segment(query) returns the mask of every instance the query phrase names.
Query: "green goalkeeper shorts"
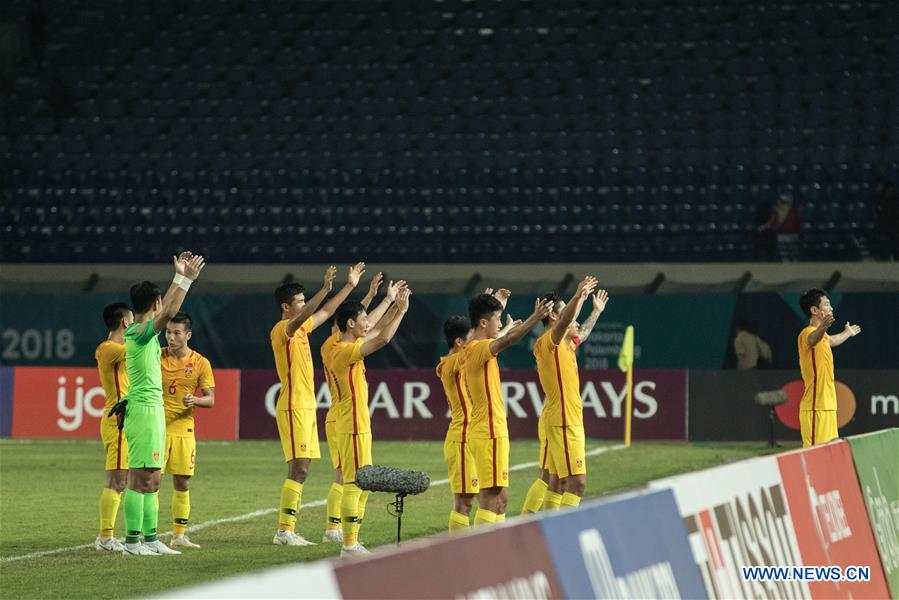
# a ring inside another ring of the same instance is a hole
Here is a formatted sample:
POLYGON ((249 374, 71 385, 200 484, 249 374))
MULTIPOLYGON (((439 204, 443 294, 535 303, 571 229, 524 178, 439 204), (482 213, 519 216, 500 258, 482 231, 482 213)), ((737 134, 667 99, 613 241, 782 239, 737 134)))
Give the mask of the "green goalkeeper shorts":
POLYGON ((162 405, 150 406, 129 402, 124 423, 124 431, 128 446, 128 462, 129 468, 142 468, 159 469, 163 466, 166 432, 164 409, 162 405))

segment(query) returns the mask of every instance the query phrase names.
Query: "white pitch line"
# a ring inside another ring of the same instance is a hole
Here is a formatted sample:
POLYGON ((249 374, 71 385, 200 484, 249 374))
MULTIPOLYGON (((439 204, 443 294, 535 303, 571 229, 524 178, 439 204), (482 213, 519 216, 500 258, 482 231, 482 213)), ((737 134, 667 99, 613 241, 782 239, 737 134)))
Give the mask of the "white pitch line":
MULTIPOLYGON (((191 532, 226 523, 240 522, 277 512, 279 508, 269 508, 254 511, 240 515, 207 521, 187 527, 187 531, 191 532)), ((64 547, 17 556, 5 557, 0 557, 0 564, 23 560, 38 558, 45 556, 90 548, 93 548, 94 544, 90 543, 76 546, 64 547)), ((586 452, 586 456, 596 456, 609 451, 622 449, 627 447, 623 444, 613 446, 599 447, 586 452)), ((510 471, 517 471, 538 466, 539 462, 533 462, 521 463, 510 467, 510 471)), ((327 504, 325 498, 302 504, 302 508, 312 508, 327 504)), ((450 482, 448 478, 430 482, 430 487, 445 485, 450 482)), ((172 536, 172 530, 160 534, 160 536, 172 536)))

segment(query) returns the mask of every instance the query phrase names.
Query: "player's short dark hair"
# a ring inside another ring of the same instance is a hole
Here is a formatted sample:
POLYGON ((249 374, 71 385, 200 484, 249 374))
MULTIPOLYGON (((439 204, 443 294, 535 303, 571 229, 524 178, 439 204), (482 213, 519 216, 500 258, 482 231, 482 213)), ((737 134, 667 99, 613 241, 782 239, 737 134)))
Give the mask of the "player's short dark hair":
POLYGON ((157 299, 162 297, 161 289, 156 285, 148 281, 143 281, 131 287, 130 292, 130 297, 134 312, 138 314, 142 314, 148 312, 153 306, 157 299))
POLYGON ((503 310, 503 307, 499 300, 490 294, 482 293, 470 299, 469 304, 469 313, 470 323, 472 327, 476 327, 482 318, 489 318, 492 313, 503 310))
POLYGON ((812 288, 803 293, 800 297, 799 303, 802 310, 809 317, 811 317, 811 308, 818 306, 822 298, 827 297, 827 293, 823 290, 816 288, 812 288))
POLYGON ((192 331, 192 320, 188 313, 182 312, 178 312, 175 316, 171 318, 169 322, 175 324, 180 324, 184 325, 185 331, 188 332, 192 331))
POLYGON ((295 296, 296 296, 305 292, 304 286, 295 282, 288 282, 282 284, 277 287, 274 293, 274 296, 279 308, 280 308, 282 304, 291 304, 295 296))
POLYGON ((354 300, 347 300, 338 307, 335 313, 335 320, 341 332, 346 332, 348 321, 352 319, 355 320, 365 309, 361 302, 354 300))
MULTIPOLYGON (((542 300, 547 301, 553 302, 557 307, 557 303, 562 300, 560 294, 554 292, 546 294, 542 297, 542 300)), ((548 315, 541 320, 544 326, 548 325, 549 321, 549 315, 548 315)))
POLYGON ((126 304, 122 302, 116 302, 106 306, 103 311, 103 319, 109 332, 110 331, 114 331, 120 326, 127 313, 131 313, 131 308, 126 304))
POLYGON ((471 328, 471 321, 467 316, 456 315, 448 318, 445 322, 443 328, 445 338, 449 347, 453 347, 456 339, 461 338, 464 342, 471 328))

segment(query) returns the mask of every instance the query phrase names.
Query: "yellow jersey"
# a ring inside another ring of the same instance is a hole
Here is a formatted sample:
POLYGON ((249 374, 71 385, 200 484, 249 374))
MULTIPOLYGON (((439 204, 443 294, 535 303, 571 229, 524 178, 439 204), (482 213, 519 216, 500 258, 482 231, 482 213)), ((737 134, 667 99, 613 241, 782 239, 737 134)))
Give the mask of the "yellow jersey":
POLYGON ((272 329, 270 335, 277 373, 281 384, 281 388, 276 405, 276 410, 316 409, 315 400, 312 356, 308 336, 313 328, 313 320, 310 316, 290 338, 287 337, 286 330, 288 320, 281 320, 272 329))
POLYGON ((339 340, 335 343, 331 356, 331 365, 336 388, 339 394, 338 399, 335 403, 336 417, 336 432, 344 434, 354 434, 367 433, 371 431, 368 401, 368 387, 365 375, 365 365, 360 349, 365 340, 361 338, 352 343, 339 340))
POLYGON ((339 341, 341 333, 337 332, 329 336, 322 345, 320 351, 324 373, 331 396, 331 405, 326 414, 326 422, 335 422, 337 413, 335 408, 337 399, 339 396, 339 390, 331 366, 331 355, 335 346, 339 341))
POLYGON ((575 339, 555 346, 552 337, 550 328, 537 339, 533 352, 536 360, 538 375, 546 400, 542 413, 546 426, 583 426, 583 410, 581 401, 578 366, 575 352, 578 343, 575 339))
POLYGON ((837 405, 834 378, 834 368, 832 352, 827 334, 813 347, 808 347, 808 335, 817 328, 809 325, 799 334, 798 341, 799 364, 804 384, 804 390, 800 405, 800 411, 820 410, 837 410, 837 405))
POLYGON ((463 373, 462 369, 461 352, 442 356, 436 369, 436 373, 442 384, 451 413, 451 418, 446 437, 446 441, 464 442, 468 440, 469 426, 472 413, 471 401, 464 391, 463 373))
POLYGON ((210 362, 204 356, 192 350, 182 359, 177 358, 167 347, 162 349, 161 364, 163 391, 163 401, 167 431, 171 435, 194 435, 194 409, 183 405, 183 398, 201 388, 210 389, 216 387, 210 362))
POLYGON ((98 345, 95 352, 95 356, 99 374, 99 378, 105 394, 105 402, 104 417, 108 414, 109 410, 126 395, 129 381, 125 365, 125 345, 109 340, 105 340, 98 345))
POLYGON ((472 407, 470 438, 489 439, 508 437, 508 430, 506 413, 502 395, 498 361, 490 349, 493 339, 471 340, 462 350, 463 377, 472 407))

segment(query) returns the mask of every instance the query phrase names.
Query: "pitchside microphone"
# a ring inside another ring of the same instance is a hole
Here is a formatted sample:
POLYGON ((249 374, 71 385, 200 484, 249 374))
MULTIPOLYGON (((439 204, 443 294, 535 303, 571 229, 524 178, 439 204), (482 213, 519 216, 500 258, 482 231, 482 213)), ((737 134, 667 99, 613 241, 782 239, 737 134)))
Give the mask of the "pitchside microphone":
POLYGON ((408 495, 416 495, 424 492, 429 488, 430 482, 429 476, 426 472, 405 470, 392 467, 367 465, 357 469, 355 484, 363 490, 374 492, 388 492, 396 495, 395 501, 388 504, 388 513, 397 517, 397 546, 401 540, 401 533, 402 515, 404 511, 404 498, 408 495))
POLYGON ((416 495, 424 492, 429 488, 430 482, 429 475, 424 472, 399 469, 394 467, 371 465, 366 465, 356 471, 356 485, 363 490, 375 492, 385 492, 406 495, 416 495))

